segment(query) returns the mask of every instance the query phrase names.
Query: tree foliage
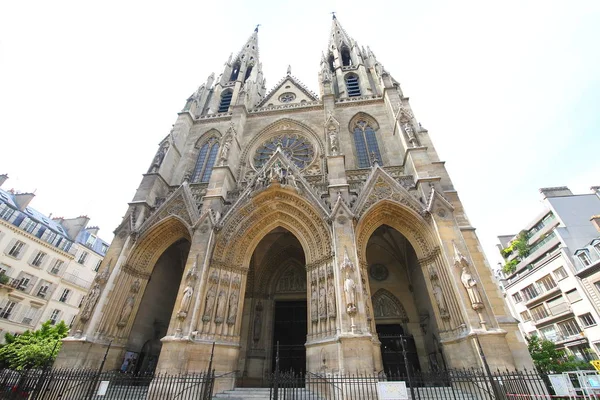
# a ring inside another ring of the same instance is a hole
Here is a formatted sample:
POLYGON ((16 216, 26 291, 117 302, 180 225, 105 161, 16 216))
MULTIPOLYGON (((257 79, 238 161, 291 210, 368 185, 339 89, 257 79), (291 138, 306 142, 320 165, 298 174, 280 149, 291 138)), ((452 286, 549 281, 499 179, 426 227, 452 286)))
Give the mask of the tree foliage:
POLYGON ((6 344, 0 348, 0 364, 5 367, 18 370, 43 367, 47 363, 53 361, 58 353, 62 344, 61 339, 67 336, 68 328, 66 324, 62 321, 54 326, 51 325, 50 320, 42 324, 41 328, 35 331, 27 331, 20 335, 14 336, 8 333, 5 336, 6 344))
POLYGON ((556 349, 555 345, 552 341, 541 339, 535 335, 527 339, 529 352, 533 360, 535 366, 539 373, 543 374, 556 373, 585 369, 593 369, 588 362, 578 360, 571 356, 567 356, 563 351, 556 349))

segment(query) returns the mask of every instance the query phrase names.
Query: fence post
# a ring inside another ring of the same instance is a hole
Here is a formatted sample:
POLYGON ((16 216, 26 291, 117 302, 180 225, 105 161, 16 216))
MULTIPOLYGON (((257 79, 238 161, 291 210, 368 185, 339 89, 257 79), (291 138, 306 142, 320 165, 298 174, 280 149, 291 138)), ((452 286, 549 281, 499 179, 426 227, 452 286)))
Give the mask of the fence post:
POLYGON ((481 358, 487 375, 490 381, 490 382, 495 399, 500 400, 501 398, 499 394, 497 389, 497 385, 495 384, 494 379, 489 366, 487 362, 486 357, 483 351, 483 349, 479 340, 478 335, 475 335, 475 340, 478 347, 479 353, 481 358))
POLYGON ((273 393, 273 400, 278 400, 278 396, 279 366, 279 341, 277 341, 276 354, 276 359, 274 376, 273 393))
POLYGON ((412 381, 410 372, 410 368, 407 357, 406 346, 405 347, 406 341, 404 335, 400 335, 400 339, 402 350, 403 357, 406 371, 408 383, 409 384, 411 393, 412 399, 416 399, 415 396, 414 389, 412 381))
POLYGON ((96 387, 104 366, 109 351, 112 343, 112 338, 109 342, 108 346, 100 366, 92 382, 90 389, 89 400, 93 400, 93 399, 95 395, 95 389, 96 387))
POLYGON ((213 386, 214 376, 214 372, 212 368, 214 354, 215 342, 213 342, 209 362, 207 374, 205 377, 206 381, 203 388, 202 399, 206 400, 210 400, 212 398, 213 386))

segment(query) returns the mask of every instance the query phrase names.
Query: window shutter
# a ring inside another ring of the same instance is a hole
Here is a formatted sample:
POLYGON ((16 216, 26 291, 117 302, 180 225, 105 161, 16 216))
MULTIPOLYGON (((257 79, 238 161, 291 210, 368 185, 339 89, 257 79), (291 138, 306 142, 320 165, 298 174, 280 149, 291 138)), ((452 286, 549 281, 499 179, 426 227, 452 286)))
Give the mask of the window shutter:
POLYGON ((10 251, 18 239, 14 238, 12 239, 11 239, 8 245, 5 249, 4 253, 8 255, 10 251))

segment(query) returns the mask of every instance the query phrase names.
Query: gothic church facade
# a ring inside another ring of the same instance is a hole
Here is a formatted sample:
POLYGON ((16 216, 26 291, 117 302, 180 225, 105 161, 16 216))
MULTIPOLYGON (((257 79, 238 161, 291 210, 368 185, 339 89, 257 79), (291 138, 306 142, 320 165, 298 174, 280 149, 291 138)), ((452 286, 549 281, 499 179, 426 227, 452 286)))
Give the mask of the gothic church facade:
MULTIPOLYGON (((98 367, 110 342, 105 369, 119 369, 126 357, 136 359, 135 372, 189 372, 205 370, 212 351, 217 373, 235 372, 247 383, 257 382, 274 368, 275 353, 279 347, 281 368, 320 373, 374 373, 406 366, 397 349, 398 338, 406 339, 409 366, 414 370, 482 366, 482 351, 491 366, 510 368, 532 366, 526 346, 493 281, 474 229, 470 224, 457 193, 427 131, 421 127, 398 83, 383 67, 369 48, 360 47, 334 17, 328 44, 319 68, 320 96, 315 95, 289 73, 270 92, 266 91, 259 55, 256 29, 238 54, 230 58, 218 79, 213 75, 188 99, 171 132, 164 138, 118 229, 88 298, 57 360, 57 366, 98 367)), ((232 378, 230 387, 241 382, 232 378)))

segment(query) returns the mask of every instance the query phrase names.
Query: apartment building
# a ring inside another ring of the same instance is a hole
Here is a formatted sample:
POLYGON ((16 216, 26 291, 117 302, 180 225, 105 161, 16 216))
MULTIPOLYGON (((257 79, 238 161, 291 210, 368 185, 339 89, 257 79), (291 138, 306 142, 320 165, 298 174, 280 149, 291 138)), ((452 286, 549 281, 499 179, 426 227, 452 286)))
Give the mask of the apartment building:
POLYGON ((499 236, 499 249, 505 261, 500 279, 506 300, 515 317, 520 320, 520 329, 525 336, 537 335, 555 343, 557 347, 582 360, 597 359, 600 354, 600 292, 596 293, 595 301, 579 275, 582 268, 578 256, 586 245, 592 244, 598 233, 589 218, 600 213, 600 198, 597 193, 574 195, 567 187, 541 188, 545 208, 516 235, 499 236))
POLYGON ((34 194, 1 189, 7 179, 7 175, 0 175, 0 342, 4 340, 4 333, 20 334, 26 330, 34 330, 40 327, 43 322, 50 320, 53 324, 62 320, 69 325, 77 314, 81 303, 90 288, 102 260, 108 248, 108 243, 98 238, 98 227, 87 227, 90 218, 83 216, 69 219, 48 217, 29 206, 34 194))

